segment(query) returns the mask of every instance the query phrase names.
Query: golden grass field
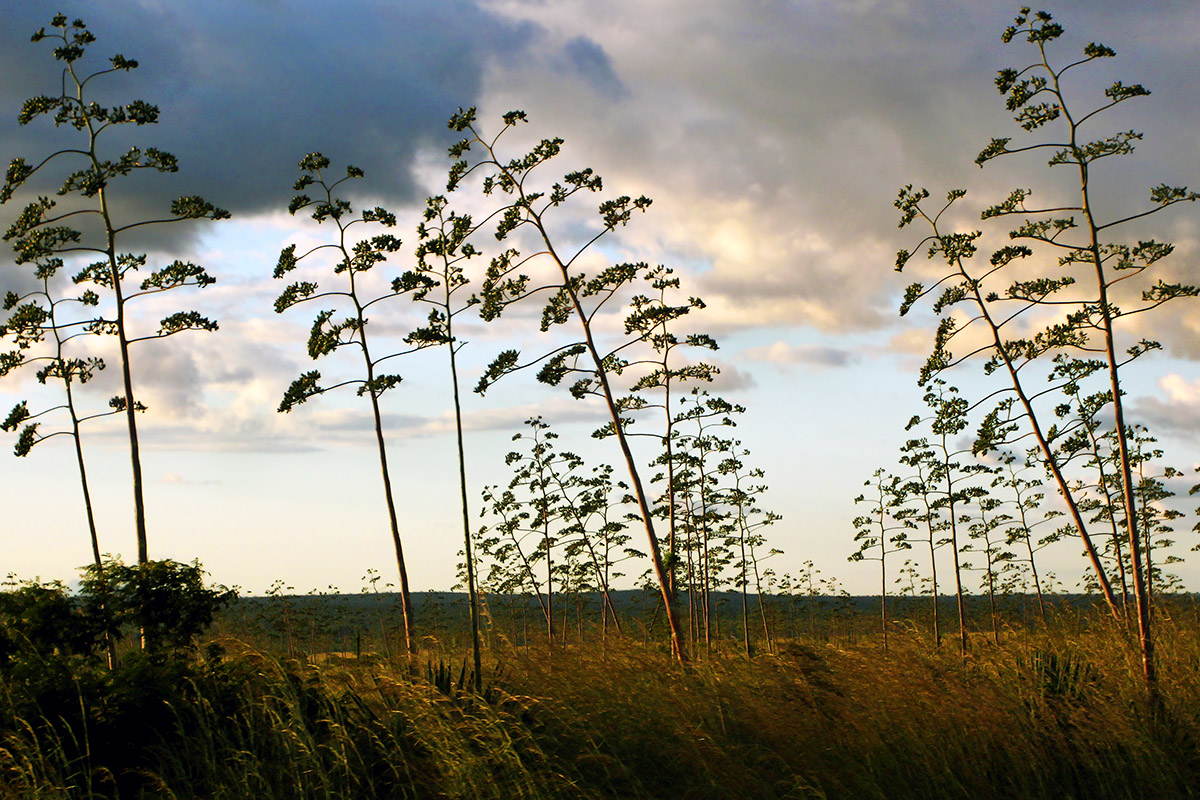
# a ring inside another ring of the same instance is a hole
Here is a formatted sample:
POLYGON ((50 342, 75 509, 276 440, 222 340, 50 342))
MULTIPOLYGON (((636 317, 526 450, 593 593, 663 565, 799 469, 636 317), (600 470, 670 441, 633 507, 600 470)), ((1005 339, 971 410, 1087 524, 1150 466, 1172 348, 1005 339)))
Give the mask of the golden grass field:
POLYGON ((153 797, 160 798, 926 798, 1173 798, 1200 795, 1200 630, 1193 601, 1159 613, 1161 684, 1153 700, 1141 681, 1134 650, 1112 623, 1089 613, 1062 612, 1046 626, 1005 627, 999 646, 980 633, 964 660, 952 642, 935 649, 913 621, 899 620, 886 652, 865 626, 852 636, 780 640, 774 652, 744 657, 733 639, 681 669, 659 643, 613 637, 581 645, 512 647, 500 639, 484 653, 483 692, 468 689, 463 651, 429 636, 424 652, 411 661, 366 651, 287 656, 222 626, 193 663, 174 666, 174 678, 135 676, 123 680, 162 702, 139 710, 154 735, 141 738, 141 766, 115 771, 104 764, 105 741, 66 741, 61 727, 33 718, 6 732, 0 752, 1 798, 153 797))

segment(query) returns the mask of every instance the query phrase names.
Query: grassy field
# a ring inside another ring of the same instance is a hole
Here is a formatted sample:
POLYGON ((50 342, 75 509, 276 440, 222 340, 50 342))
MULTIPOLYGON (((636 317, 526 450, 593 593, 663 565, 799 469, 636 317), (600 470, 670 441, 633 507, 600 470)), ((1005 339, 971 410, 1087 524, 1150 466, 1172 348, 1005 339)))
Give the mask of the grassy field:
POLYGON ((1006 625, 999 645, 978 633, 965 660, 951 640, 934 649, 920 619, 898 619, 886 653, 865 614, 841 621, 842 635, 781 638, 772 653, 739 656, 737 638, 724 639, 685 670, 674 663, 658 637, 593 637, 553 647, 493 637, 486 655, 483 693, 467 690, 466 657, 454 635, 428 637, 416 660, 384 656, 376 641, 356 635, 357 650, 305 652, 292 641, 291 654, 243 613, 226 617, 192 659, 145 660, 132 650, 112 673, 98 664, 49 656, 26 671, 10 671, 0 693, 0 798, 992 798, 1170 798, 1200 796, 1200 630, 1193 601, 1166 608, 1159 616, 1161 683, 1157 701, 1147 697, 1130 647, 1111 623, 1092 613, 1065 607, 1047 625, 1006 625))

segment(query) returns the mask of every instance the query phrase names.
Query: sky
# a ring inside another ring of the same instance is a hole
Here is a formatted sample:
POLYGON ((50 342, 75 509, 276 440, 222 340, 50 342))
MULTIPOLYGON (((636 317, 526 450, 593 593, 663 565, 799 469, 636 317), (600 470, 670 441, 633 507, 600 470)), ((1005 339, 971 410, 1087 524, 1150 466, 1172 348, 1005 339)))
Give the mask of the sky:
MULTIPOLYGON (((604 197, 648 195, 654 205, 598 248, 588 264, 636 260, 669 265, 708 307, 687 322, 721 342, 710 360, 722 369, 711 391, 747 408, 735 432, 770 488, 762 504, 784 517, 769 533, 777 572, 795 572, 807 559, 855 594, 874 593, 877 577, 870 565, 852 564, 854 498, 877 467, 894 470, 907 419, 923 410, 917 374, 938 323, 926 304, 901 319, 896 312, 907 281, 934 274, 924 262, 897 276, 894 255, 924 234, 897 226, 896 193, 905 184, 968 192, 955 226, 978 229, 978 211, 1022 186, 1044 197, 1070 197, 1071 175, 1024 155, 975 166, 975 155, 995 136, 1023 137, 993 84, 997 69, 1027 64, 1032 48, 1000 39, 1018 4, 945 0, 662 0, 657 2, 560 0, 390 1, 213 0, 198 6, 158 0, 46 3, 36 0, 4 7, 0 26, 0 157, 38 159, 75 140, 44 118, 20 127, 15 119, 25 97, 59 92, 58 62, 28 37, 59 11, 84 20, 97 37, 84 66, 118 53, 141 62, 138 70, 96 79, 96 98, 107 104, 143 98, 162 110, 158 125, 114 133, 107 147, 155 146, 179 157, 178 174, 133 177, 112 190, 122 220, 158 215, 173 196, 198 194, 233 213, 231 221, 153 227, 127 243, 159 264, 180 258, 204 265, 218 283, 146 302, 134 321, 149 332, 163 313, 189 307, 220 321, 220 331, 142 344, 132 358, 138 397, 150 407, 141 422, 151 557, 199 558, 216 580, 257 595, 278 581, 296 590, 360 591, 369 568, 394 581, 394 565, 367 406, 348 391, 317 398, 284 416, 274 410, 290 381, 309 368, 351 376, 352 362, 310 362, 304 347, 315 306, 272 311, 282 284, 270 277, 282 247, 328 242, 329 227, 286 213, 301 156, 314 151, 366 170, 351 199, 397 212, 404 248, 378 270, 382 281, 411 266, 415 227, 426 196, 444 192, 451 113, 475 105, 483 130, 497 132, 504 111, 523 109, 531 122, 509 138, 514 149, 547 136, 566 140, 546 178, 590 166, 604 178, 604 197)), ((1153 91, 1097 119, 1096 131, 1144 131, 1134 154, 1096 168, 1097 211, 1114 219, 1143 209, 1153 185, 1200 185, 1200 107, 1194 75, 1200 12, 1191 0, 1152 4, 1073 0, 1049 8, 1067 30, 1052 52, 1066 60, 1094 40, 1115 48, 1118 57, 1075 71, 1068 87, 1090 108, 1115 79, 1153 91)), ((449 589, 461 545, 450 395, 442 350, 402 358, 403 385, 385 396, 387 431, 412 587, 449 589)), ((20 459, 0 454, 6 542, 0 573, 68 580, 91 557, 70 446, 61 436, 20 459)), ((1125 330, 1130 343, 1151 334, 1164 348, 1127 371, 1129 413, 1158 436, 1168 462, 1189 473, 1200 461, 1200 312, 1183 299, 1125 330)), ((618 463, 615 442, 591 440, 603 411, 520 373, 465 402, 473 522, 479 524, 480 488, 509 481, 504 455, 527 418, 538 414, 591 463, 618 463)), ((130 560, 135 554, 126 442, 116 421, 99 421, 83 437, 95 486, 102 549, 130 560)), ((512 346, 531 353, 547 345, 528 313, 489 325, 470 320, 464 332, 464 384, 470 387, 496 353, 512 346)), ((1186 204, 1128 228, 1129 241, 1154 236, 1175 243, 1163 275, 1200 284, 1197 207, 1186 204)), ((0 379, 0 406, 50 404, 51 395, 26 371, 0 379)), ((1048 556, 1063 585, 1073 588, 1086 563, 1069 543, 1048 556)), ((576 242, 595 222, 590 200, 562 213, 557 231, 576 242)), ((997 388, 969 363, 946 375, 976 399, 997 388)), ((420 322, 423 312, 404 301, 378 329, 401 334, 420 322)), ((28 268, 0 260, 0 293, 29 289, 28 268)), ((115 361, 84 395, 100 408, 117 391, 115 361)), ((5 227, 24 203, 54 187, 37 182, 0 210, 5 227)), ((479 214, 487 200, 464 189, 452 196, 452 206, 479 214)), ((1178 569, 1193 590, 1200 588, 1200 555, 1178 569)), ((1195 543, 1190 520, 1180 526, 1180 556, 1195 543)))

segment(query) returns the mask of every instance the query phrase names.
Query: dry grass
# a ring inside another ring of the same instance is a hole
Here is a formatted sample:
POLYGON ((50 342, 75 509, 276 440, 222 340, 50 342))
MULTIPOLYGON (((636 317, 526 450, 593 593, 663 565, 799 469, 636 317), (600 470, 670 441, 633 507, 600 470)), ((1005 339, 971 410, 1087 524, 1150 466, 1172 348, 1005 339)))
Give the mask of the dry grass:
POLYGON ((314 663, 273 656, 249 645, 226 641, 226 659, 198 671, 189 698, 172 709, 173 726, 140 776, 107 775, 97 763, 86 772, 61 754, 70 749, 32 732, 8 737, 0 754, 0 798, 68 797, 133 796, 189 798, 825 798, 1174 798, 1200 795, 1200 630, 1190 612, 1160 620, 1161 695, 1150 702, 1120 633, 1102 619, 1065 617, 1047 629, 1006 630, 999 647, 979 635, 964 661, 952 645, 935 650, 917 634, 895 634, 886 654, 870 637, 855 636, 855 644, 784 640, 775 655, 711 657, 683 671, 659 647, 612 640, 602 646, 492 651, 482 697, 462 689, 457 656, 419 668, 373 656, 329 655, 314 663))

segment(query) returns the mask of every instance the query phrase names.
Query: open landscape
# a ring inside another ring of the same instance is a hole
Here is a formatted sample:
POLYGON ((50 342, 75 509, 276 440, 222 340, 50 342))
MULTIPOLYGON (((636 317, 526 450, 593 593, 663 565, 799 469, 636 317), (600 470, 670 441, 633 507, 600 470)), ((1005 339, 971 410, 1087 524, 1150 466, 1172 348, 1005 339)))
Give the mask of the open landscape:
POLYGON ((543 3, 467 2, 425 13, 406 3, 309 18, 300 0, 178 17, 155 4, 116 4, 110 53, 103 5, 78 0, 95 21, 60 12, 30 25, 31 42, 0 30, 15 124, 1 129, 0 225, 12 254, 0 267, 0 395, 14 456, 3 470, 11 568, 0 592, 0 798, 1185 798, 1200 795, 1200 462, 1200 378, 1197 193, 1185 187, 1194 133, 1160 108, 1138 72, 1177 82, 1197 19, 1172 6, 1173 30, 1125 8, 1074 16, 1131 35, 1132 59, 1047 12, 1022 7, 983 36, 989 12, 942 7, 944 28, 924 30, 906 2, 838 6, 821 24, 803 4, 762 7, 699 38, 665 10, 630 26, 592 17, 590 34, 543 3), (764 84, 807 51, 777 32, 832 46, 812 67, 843 91, 806 83, 816 100, 745 112, 762 135, 738 135, 739 69, 764 84), (674 122, 653 89, 674 67, 638 45, 655 25, 689 46, 677 111, 689 124, 634 136, 614 120, 674 122), (884 154, 916 182, 843 191, 884 154), (710 200, 671 154, 699 141, 694 170, 726 170, 710 200), (792 171, 813 174, 818 204, 797 200, 792 171), (146 79, 137 44, 166 65, 146 79), (1142 131, 1167 123, 1162 157, 1142 131), (859 158, 841 150, 857 136, 876 140, 859 158), (586 165, 590 143, 619 180, 586 165), (404 49, 380 40, 388 24, 403 27, 404 49), (554 134, 559 123, 579 133, 583 150, 554 134), (665 204, 640 193, 638 181, 664 188, 665 204), (179 157, 152 144, 160 128, 179 157), (990 80, 967 93, 960 76, 990 80))

